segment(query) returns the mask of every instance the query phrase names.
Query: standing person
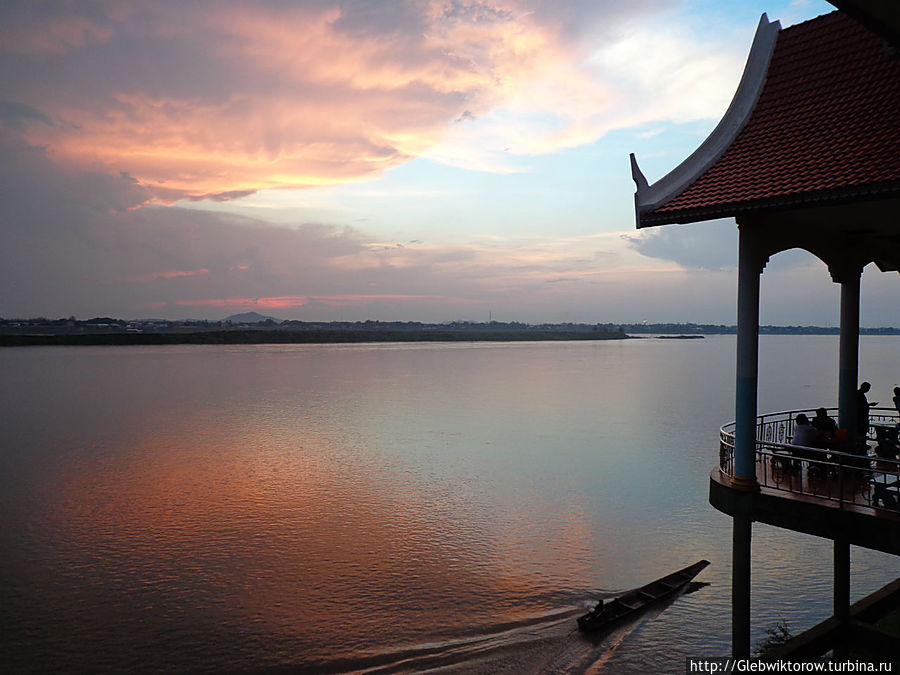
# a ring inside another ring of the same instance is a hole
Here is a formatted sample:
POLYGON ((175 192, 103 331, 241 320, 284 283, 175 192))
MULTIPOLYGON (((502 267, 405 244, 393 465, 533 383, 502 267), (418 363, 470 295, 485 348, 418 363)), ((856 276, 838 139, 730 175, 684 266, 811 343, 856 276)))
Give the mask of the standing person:
POLYGON ((876 403, 869 404, 866 395, 871 388, 871 384, 865 381, 860 384, 857 394, 857 426, 858 442, 861 446, 865 443, 869 427, 869 408, 876 403))
POLYGON ((899 416, 900 414, 900 387, 895 386, 893 390, 894 395, 892 399, 899 416))

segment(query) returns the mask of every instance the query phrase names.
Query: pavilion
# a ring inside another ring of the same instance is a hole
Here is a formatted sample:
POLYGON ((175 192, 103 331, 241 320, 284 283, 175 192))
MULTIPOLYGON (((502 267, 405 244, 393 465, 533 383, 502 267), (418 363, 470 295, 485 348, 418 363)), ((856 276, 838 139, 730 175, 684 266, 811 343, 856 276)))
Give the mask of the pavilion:
MULTIPOLYGON (((807 250, 826 264, 832 280, 840 285, 840 321, 838 426, 849 431, 848 448, 863 439, 854 439, 858 369, 860 286, 862 270, 871 263, 884 273, 900 270, 900 13, 893 3, 834 1, 839 10, 785 29, 762 15, 737 92, 724 116, 708 138, 680 166, 650 185, 631 156, 637 228, 733 217, 739 229, 737 372, 735 423, 722 428, 720 465, 711 473, 710 503, 733 518, 732 654, 737 657, 750 656, 750 571, 752 522, 759 521, 827 538, 834 541, 834 618, 823 642, 849 637, 891 640, 862 623, 850 602, 850 544, 856 544, 900 555, 900 514, 873 499, 868 480, 849 495, 847 485, 824 485, 814 475, 845 477, 851 458, 838 451, 827 462, 805 461, 798 478, 774 471, 792 433, 793 420, 757 416, 757 387, 760 277, 771 255, 794 248, 807 250)), ((900 478, 900 462, 887 468, 891 478, 900 478)), ((886 416, 885 425, 899 421, 886 416)))

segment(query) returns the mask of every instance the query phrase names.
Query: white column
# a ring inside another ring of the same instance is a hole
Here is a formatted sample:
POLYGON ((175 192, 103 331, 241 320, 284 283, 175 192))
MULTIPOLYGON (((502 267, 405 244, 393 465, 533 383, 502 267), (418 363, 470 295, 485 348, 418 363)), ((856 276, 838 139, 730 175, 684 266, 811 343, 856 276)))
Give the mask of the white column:
MULTIPOLYGON (((860 284, 862 270, 857 267, 843 271, 840 277, 841 295, 839 362, 839 427, 847 429, 850 442, 855 448, 857 440, 857 400, 859 345, 860 284)), ((849 620, 850 610, 850 578, 851 574, 850 546, 846 538, 835 538, 834 543, 834 616, 843 621, 849 620)))
MULTIPOLYGON (((756 477, 756 429, 760 277, 765 259, 761 256, 758 238, 743 227, 739 227, 738 303, 735 452, 734 470, 731 485, 734 490, 751 491, 759 489, 756 477)), ((732 655, 737 658, 750 657, 751 587, 751 555, 752 521, 746 516, 733 516, 732 579, 732 655)))
POLYGON ((756 477, 756 428, 757 404, 759 309, 760 277, 764 262, 760 254, 758 242, 752 233, 740 226, 739 234, 738 303, 735 432, 735 459, 732 486, 737 489, 754 490, 758 488, 756 477))
POLYGON ((851 442, 856 440, 856 397, 858 384, 860 290, 861 269, 842 273, 840 280, 841 284, 841 297, 839 363, 839 427, 847 429, 851 442))

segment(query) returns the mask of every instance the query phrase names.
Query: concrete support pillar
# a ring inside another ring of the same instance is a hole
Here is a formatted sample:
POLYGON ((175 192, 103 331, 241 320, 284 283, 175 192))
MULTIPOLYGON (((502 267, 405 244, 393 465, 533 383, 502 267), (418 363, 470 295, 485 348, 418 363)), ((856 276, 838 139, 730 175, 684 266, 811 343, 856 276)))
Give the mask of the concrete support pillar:
POLYGON ((752 524, 749 518, 742 516, 734 516, 733 521, 732 598, 732 657, 737 658, 750 658, 751 578, 751 546, 752 524))
POLYGON ((754 490, 759 488, 756 479, 756 432, 760 277, 765 260, 760 254, 758 242, 750 230, 739 228, 739 241, 738 300, 735 436, 735 454, 733 487, 737 489, 754 490))
MULTIPOLYGON (((766 258, 762 255, 760 243, 752 230, 740 226, 739 234, 738 305, 734 475, 731 484, 734 489, 750 491, 758 490, 756 475, 756 435, 760 277, 766 258)), ((748 517, 736 515, 733 519, 732 599, 732 653, 735 658, 746 658, 750 657, 751 545, 752 523, 748 517)))
POLYGON ((858 383, 859 337, 860 293, 860 282, 861 270, 857 270, 843 273, 840 278, 841 288, 840 336, 839 359, 839 427, 848 430, 850 440, 855 444, 857 424, 856 415, 856 398, 858 383))
MULTIPOLYGON (((857 401, 859 346, 859 329, 861 268, 848 266, 840 272, 841 296, 839 361, 839 427, 847 429, 850 442, 855 447, 857 440, 857 401)), ((834 563, 833 594, 834 616, 842 621, 850 621, 850 581, 851 567, 849 542, 843 537, 834 540, 834 563)))
POLYGON ((850 543, 844 538, 834 539, 834 616, 842 621, 848 621, 850 617, 850 543))

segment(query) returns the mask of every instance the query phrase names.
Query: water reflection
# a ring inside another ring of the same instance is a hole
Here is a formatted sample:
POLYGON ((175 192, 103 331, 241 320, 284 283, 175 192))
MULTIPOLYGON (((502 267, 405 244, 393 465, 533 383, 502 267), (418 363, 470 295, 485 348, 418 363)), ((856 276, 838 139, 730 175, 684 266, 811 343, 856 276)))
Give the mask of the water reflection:
MULTIPOLYGON (((614 673, 652 662, 666 673, 674 653, 727 653, 730 522, 706 505, 706 478, 715 461, 715 429, 731 416, 734 340, 570 344, 10 349, 0 355, 11 385, 0 396, 9 416, 0 453, 0 543, 7 552, 2 566, 3 650, 14 667, 56 670, 256 669, 280 666, 316 670, 461 668, 466 670, 580 672, 603 658, 614 673), (714 564, 703 576, 712 586, 680 600, 662 614, 596 646, 571 635, 572 616, 605 591, 637 586, 704 556, 714 564)), ((830 606, 830 595, 813 595, 831 576, 816 539, 756 528, 754 609, 762 627, 782 609, 810 623, 830 606), (799 582, 810 594, 786 592, 799 582)), ((884 566, 866 553, 854 557, 872 571, 862 584, 878 585, 884 566)))

